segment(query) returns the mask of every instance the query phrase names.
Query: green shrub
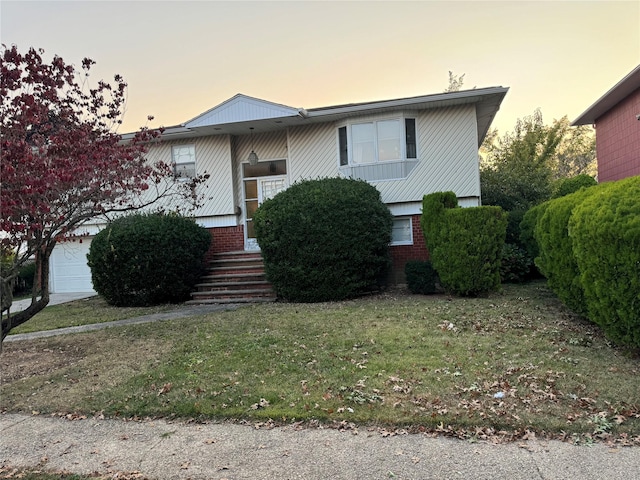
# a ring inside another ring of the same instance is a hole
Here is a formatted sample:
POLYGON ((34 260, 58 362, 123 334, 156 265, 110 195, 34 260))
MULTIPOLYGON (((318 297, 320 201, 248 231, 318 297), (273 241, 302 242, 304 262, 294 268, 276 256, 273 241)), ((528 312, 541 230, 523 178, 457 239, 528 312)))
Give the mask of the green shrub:
POLYGON ((535 260, 539 255, 539 246, 535 238, 535 229, 538 221, 545 212, 549 202, 546 202, 533 207, 526 212, 520 224, 520 244, 530 258, 535 261, 535 260))
POLYGON ((188 299, 190 293, 202 274, 204 265, 203 260, 211 241, 211 236, 207 230, 197 225, 193 220, 176 215, 150 214, 136 214, 117 219, 94 237, 87 257, 92 275, 94 288, 108 303, 118 306, 138 306, 179 302, 188 299))
POLYGON ((570 233, 575 257, 581 273, 581 279, 590 319, 601 326, 607 336, 618 342, 638 348, 640 344, 640 176, 600 185, 575 209, 569 224, 570 233))
POLYGON ((405 265, 405 275, 408 289, 415 294, 431 294, 436 293, 437 275, 430 261, 424 261, 414 260, 412 261, 408 261, 405 265))
POLYGON ((559 180, 555 186, 554 193, 552 198, 559 198, 578 191, 582 188, 586 188, 597 185, 597 183, 595 179, 589 175, 585 174, 581 174, 574 177, 559 180))
POLYGON ((290 301, 303 302, 331 301, 354 297, 380 287, 384 282, 390 265, 389 244, 391 240, 392 216, 376 188, 363 181, 338 178, 327 178, 315 180, 307 180, 296 184, 263 203, 253 216, 257 240, 261 248, 267 276, 278 296, 290 301))
POLYGON ((423 212, 421 222, 432 262, 442 285, 449 292, 461 295, 481 295, 500 286, 500 254, 505 238, 507 221, 506 216, 500 207, 491 206, 467 208, 457 208, 457 201, 453 204, 454 192, 440 192, 423 197, 423 212))
POLYGON ((505 242, 508 244, 513 244, 521 246, 520 233, 521 235, 520 225, 526 212, 523 210, 514 210, 512 211, 506 212, 507 216, 507 224, 505 242))
POLYGON ((18 276, 14 285, 14 295, 24 295, 31 292, 33 288, 34 280, 36 272, 36 267, 35 262, 28 262, 19 269, 18 276))
POLYGON ((502 249, 500 263, 500 278, 503 283, 520 283, 529 279, 532 262, 531 258, 527 255, 526 251, 514 244, 509 243, 505 243, 502 249))
POLYGON ((568 223, 573 211, 589 194, 590 190, 582 190, 572 194, 549 201, 544 213, 537 222, 535 233, 535 237, 540 249, 539 255, 536 259, 536 264, 542 274, 547 278, 549 286, 563 303, 577 313, 586 316, 587 312, 578 266, 574 256, 572 243, 568 233, 568 223))

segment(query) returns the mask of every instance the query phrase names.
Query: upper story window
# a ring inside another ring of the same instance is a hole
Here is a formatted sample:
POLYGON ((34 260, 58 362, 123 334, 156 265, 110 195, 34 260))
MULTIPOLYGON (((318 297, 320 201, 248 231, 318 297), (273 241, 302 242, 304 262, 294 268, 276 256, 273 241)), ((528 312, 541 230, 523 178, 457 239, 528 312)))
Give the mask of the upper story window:
POLYGON ((179 179, 182 178, 195 178, 196 174, 195 155, 195 145, 179 145, 172 147, 172 159, 175 178, 179 179))
POLYGON ((411 118, 404 119, 392 119, 360 123, 355 123, 339 128, 340 165, 359 165, 389 161, 397 161, 416 158, 416 134, 415 119, 411 118))
POLYGON ((407 163, 417 164, 416 119, 399 117, 363 122, 354 122, 338 128, 339 163, 343 174, 347 176, 369 180, 386 180, 406 177, 415 165, 403 165, 407 163))

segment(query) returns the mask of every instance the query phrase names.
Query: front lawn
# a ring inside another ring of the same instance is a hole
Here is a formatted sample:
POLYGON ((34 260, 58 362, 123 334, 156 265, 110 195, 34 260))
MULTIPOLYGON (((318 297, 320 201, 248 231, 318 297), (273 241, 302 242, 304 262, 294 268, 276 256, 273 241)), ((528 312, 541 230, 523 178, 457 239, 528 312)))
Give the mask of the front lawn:
POLYGON ((380 296, 337 303, 258 305, 187 319, 132 326, 26 342, 6 343, 0 360, 4 377, 0 407, 6 411, 133 417, 174 417, 202 419, 242 419, 254 422, 325 424, 346 428, 361 425, 482 437, 489 435, 517 438, 532 432, 580 442, 614 438, 621 443, 640 443, 640 360, 634 355, 611 345, 594 325, 575 316, 560 304, 542 283, 505 287, 504 293, 473 299, 388 293, 380 296))

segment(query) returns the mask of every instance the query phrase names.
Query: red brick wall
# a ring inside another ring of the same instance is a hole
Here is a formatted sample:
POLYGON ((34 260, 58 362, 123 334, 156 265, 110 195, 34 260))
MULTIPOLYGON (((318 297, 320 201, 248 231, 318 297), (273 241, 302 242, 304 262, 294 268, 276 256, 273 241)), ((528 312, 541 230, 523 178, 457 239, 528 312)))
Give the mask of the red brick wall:
POLYGON ((212 237, 212 242, 209 250, 206 256, 209 260, 214 254, 219 253, 237 251, 244 251, 244 237, 243 226, 234 226, 232 227, 222 227, 210 228, 209 231, 212 237))
POLYGON ((640 88, 596 121, 596 145, 598 165, 598 182, 613 181, 632 176, 640 175, 640 121, 636 120, 636 115, 640 114, 640 88))
MULTIPOLYGON (((404 272, 404 268, 407 261, 412 260, 428 260, 429 256, 422 231, 420 227, 420 215, 415 215, 412 217, 413 239, 413 245, 407 245, 391 246, 390 249, 393 265, 389 280, 393 284, 402 284, 406 282, 404 272)), ((244 234, 242 226, 226 227, 209 228, 212 238, 212 243, 206 258, 211 259, 214 254, 219 253, 244 250, 244 234)))
POLYGON ((405 264, 410 260, 429 260, 429 254, 425 242, 423 233, 420 224, 420 219, 421 215, 412 215, 413 245, 405 245, 391 246, 390 249, 393 265, 389 280, 393 284, 402 284, 406 283, 404 271, 405 264))

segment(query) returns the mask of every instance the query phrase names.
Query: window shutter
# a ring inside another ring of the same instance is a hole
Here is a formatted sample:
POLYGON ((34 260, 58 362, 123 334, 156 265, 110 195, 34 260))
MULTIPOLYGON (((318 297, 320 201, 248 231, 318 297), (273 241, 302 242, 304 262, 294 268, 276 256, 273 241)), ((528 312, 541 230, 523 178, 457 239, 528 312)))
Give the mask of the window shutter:
POLYGON ((410 158, 413 159, 417 158, 416 139, 416 128, 415 119, 407 118, 405 121, 406 145, 406 158, 410 158))
POLYGON ((346 127, 341 127, 337 130, 339 130, 339 144, 340 166, 344 166, 348 165, 348 159, 347 138, 347 134, 346 127))

